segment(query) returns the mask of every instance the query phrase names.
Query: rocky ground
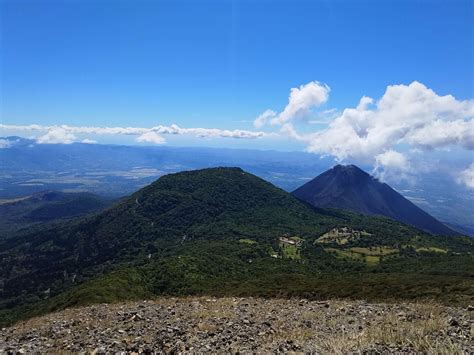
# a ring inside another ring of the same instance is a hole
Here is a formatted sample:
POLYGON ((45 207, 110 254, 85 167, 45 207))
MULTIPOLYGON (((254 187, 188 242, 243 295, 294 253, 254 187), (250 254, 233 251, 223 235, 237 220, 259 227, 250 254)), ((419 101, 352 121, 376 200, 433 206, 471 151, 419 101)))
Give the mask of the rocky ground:
POLYGON ((67 310, 18 323, 0 331, 0 353, 24 353, 79 352, 104 353, 124 351, 139 353, 184 353, 207 352, 217 353, 294 352, 331 353, 362 352, 390 352, 407 353, 416 352, 453 354, 458 353, 474 353, 474 307, 462 308, 445 307, 432 303, 404 304, 371 304, 360 301, 318 301, 275 299, 238 298, 167 298, 151 301, 108 305, 104 304, 67 310))

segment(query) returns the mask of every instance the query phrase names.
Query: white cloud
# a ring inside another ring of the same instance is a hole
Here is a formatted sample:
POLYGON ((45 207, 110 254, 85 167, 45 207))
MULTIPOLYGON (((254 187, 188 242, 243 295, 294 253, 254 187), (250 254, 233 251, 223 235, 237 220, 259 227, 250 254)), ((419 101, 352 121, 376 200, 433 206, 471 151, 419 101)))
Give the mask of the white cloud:
POLYGON ((458 145, 470 150, 474 149, 474 120, 466 121, 462 119, 447 121, 439 119, 427 124, 422 128, 414 130, 407 135, 407 143, 429 149, 451 145, 458 145))
POLYGON ((42 144, 70 144, 74 142, 76 138, 73 134, 64 129, 59 127, 50 128, 45 135, 41 136, 37 139, 37 143, 42 144))
POLYGON ((365 96, 363 96, 360 100, 358 105, 356 109, 359 111, 362 111, 367 109, 370 104, 373 104, 374 100, 372 98, 365 96))
POLYGON ((336 108, 331 108, 333 109, 328 109, 317 113, 314 119, 311 119, 307 121, 307 123, 312 124, 322 124, 326 125, 330 123, 332 119, 336 118, 340 113, 338 112, 336 108))
POLYGON ((261 115, 257 117, 253 123, 254 127, 258 129, 259 129, 268 123, 277 116, 276 112, 268 109, 269 110, 264 111, 261 115))
POLYGON ((275 123, 282 124, 295 118, 302 117, 308 114, 312 108, 320 105, 328 100, 330 89, 326 84, 322 84, 316 81, 313 81, 305 85, 302 85, 298 88, 292 88, 290 94, 288 103, 284 110, 279 114, 278 118, 271 120, 275 123))
POLYGON ((151 128, 150 130, 159 134, 191 135, 201 138, 215 138, 219 137, 224 138, 249 139, 260 138, 275 135, 270 133, 250 131, 244 130, 225 130, 219 129, 197 128, 182 128, 176 125, 172 125, 168 127, 166 126, 159 126, 151 128))
POLYGON ((302 137, 308 144, 307 151, 335 156, 339 161, 349 158, 374 161, 375 157, 394 148, 399 144, 407 144, 414 148, 429 149, 440 148, 452 145, 459 145, 467 149, 474 149, 474 128, 473 124, 474 108, 474 100, 458 101, 452 95, 440 96, 424 85, 416 81, 408 85, 397 85, 389 86, 381 99, 376 102, 373 99, 363 96, 356 108, 347 108, 336 118, 331 122, 328 128, 302 137))
POLYGON ((393 150, 389 150, 385 152, 376 156, 375 157, 376 165, 379 166, 394 168, 401 170, 406 170, 409 166, 408 160, 403 154, 393 150))
POLYGON ((311 112, 312 109, 324 103, 328 100, 330 89, 328 85, 316 81, 312 81, 297 88, 291 88, 288 103, 282 112, 278 114, 271 110, 267 110, 254 120, 254 126, 258 128, 269 122, 273 125, 282 125, 291 121, 297 118, 302 118, 308 116, 311 112))
POLYGON ((166 126, 159 125, 151 128, 133 127, 98 127, 61 125, 55 126, 27 125, 4 125, 0 124, 0 129, 20 131, 48 131, 45 135, 38 138, 38 143, 71 143, 76 139, 75 134, 115 135, 128 135, 143 136, 144 134, 152 132, 158 135, 164 134, 177 135, 190 135, 201 138, 214 138, 219 137, 223 138, 246 139, 254 139, 272 136, 276 134, 257 131, 239 130, 231 130, 208 128, 183 128, 176 125, 166 126))
POLYGON ((10 147, 11 146, 11 142, 9 140, 5 139, 0 139, 0 149, 5 149, 10 147))
POLYGON ((97 141, 90 139, 86 139, 88 138, 84 139, 80 142, 82 143, 89 144, 96 144, 97 142, 97 141))
POLYGON ((474 189, 474 163, 472 163, 468 168, 460 172, 458 176, 457 181, 458 183, 462 184, 471 189, 474 189))
POLYGON ((412 170, 411 164, 407 157, 403 154, 397 151, 393 150, 389 150, 376 156, 375 157, 375 161, 374 168, 372 172, 378 178, 383 181, 387 181, 388 179, 396 177, 399 180, 411 180, 410 174, 412 170))
POLYGON ((299 134, 291 123, 285 123, 287 124, 283 124, 280 130, 280 131, 282 134, 290 137, 297 140, 303 140, 305 139, 304 136, 303 136, 299 134))
POLYGON ((136 140, 138 142, 145 142, 157 144, 164 144, 167 142, 166 141, 163 137, 158 134, 154 132, 147 132, 137 137, 136 140))

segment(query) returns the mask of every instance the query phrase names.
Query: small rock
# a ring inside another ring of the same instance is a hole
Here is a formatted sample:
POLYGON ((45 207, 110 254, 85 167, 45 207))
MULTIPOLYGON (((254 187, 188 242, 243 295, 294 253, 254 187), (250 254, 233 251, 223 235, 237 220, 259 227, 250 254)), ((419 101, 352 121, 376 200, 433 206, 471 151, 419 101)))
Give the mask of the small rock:
POLYGON ((450 318, 449 323, 450 326, 458 326, 459 324, 459 322, 454 318, 450 318))
POLYGON ((132 321, 139 321, 145 319, 138 313, 134 315, 131 318, 132 321))

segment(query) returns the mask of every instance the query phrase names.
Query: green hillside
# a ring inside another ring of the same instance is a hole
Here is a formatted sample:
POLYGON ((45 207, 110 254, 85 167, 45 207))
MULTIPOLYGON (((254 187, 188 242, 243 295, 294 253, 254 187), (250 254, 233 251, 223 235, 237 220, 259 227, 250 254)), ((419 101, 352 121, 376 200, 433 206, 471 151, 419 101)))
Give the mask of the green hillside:
POLYGON ((432 298, 451 303, 470 303, 474 296, 473 239, 458 237, 431 237, 413 228, 383 217, 370 217, 338 211, 313 208, 267 182, 237 168, 216 168, 167 175, 97 215, 48 228, 34 229, 0 242, 0 323, 7 323, 19 318, 80 304, 150 297, 165 294, 183 295, 188 294, 291 296, 316 298, 341 297, 376 299, 415 298, 432 298), (345 243, 324 235, 344 226, 352 232, 345 243))

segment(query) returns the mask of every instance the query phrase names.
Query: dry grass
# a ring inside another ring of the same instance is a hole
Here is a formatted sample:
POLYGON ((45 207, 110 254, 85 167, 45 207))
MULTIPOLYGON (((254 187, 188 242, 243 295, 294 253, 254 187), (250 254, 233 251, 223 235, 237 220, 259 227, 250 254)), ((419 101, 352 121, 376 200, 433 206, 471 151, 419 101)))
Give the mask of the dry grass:
POLYGON ((196 326, 196 328, 200 331, 204 331, 210 333, 210 332, 214 332, 217 330, 218 326, 214 323, 210 321, 200 321, 196 326))
MULTIPOLYGON (((440 306, 432 303, 410 305, 410 310, 405 314, 409 317, 415 314, 418 319, 408 320, 401 316, 392 312, 385 314, 383 318, 384 321, 367 327, 359 331, 353 330, 346 332, 339 332, 330 337, 320 339, 324 350, 332 353, 341 354, 360 349, 369 349, 379 345, 408 347, 413 351, 434 354, 459 354, 463 353, 462 348, 448 339, 438 340, 436 335, 445 330, 448 321, 440 306)), ((337 322, 333 321, 331 325, 335 326, 337 322)), ((339 319, 340 322, 344 322, 344 319, 339 319)))
POLYGON ((230 319, 236 318, 237 314, 233 311, 228 309, 197 309, 199 310, 194 310, 190 311, 189 317, 192 319, 193 318, 204 319, 219 319, 223 318, 230 319))

